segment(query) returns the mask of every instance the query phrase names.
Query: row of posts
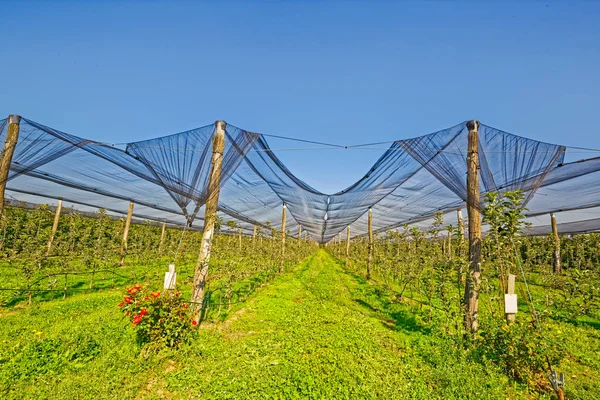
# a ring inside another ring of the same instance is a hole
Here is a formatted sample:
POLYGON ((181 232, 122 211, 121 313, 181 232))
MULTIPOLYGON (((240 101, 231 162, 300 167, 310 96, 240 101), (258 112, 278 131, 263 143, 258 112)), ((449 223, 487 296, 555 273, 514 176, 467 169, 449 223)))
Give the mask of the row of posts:
MULTIPOLYGON (((478 305, 479 287, 481 280, 481 221, 479 175, 479 150, 478 121, 467 122, 468 133, 467 172, 467 195, 469 268, 464 297, 465 311, 465 327, 467 331, 475 331, 478 327, 478 305)), ((205 220, 200 251, 195 270, 191 302, 195 305, 197 321, 199 317, 205 290, 219 198, 221 177, 221 170, 225 145, 226 122, 217 120, 212 143, 212 151, 211 168, 209 176, 208 197, 205 208, 205 220)), ((2 215, 5 201, 5 191, 9 176, 10 167, 19 136, 21 116, 11 115, 8 119, 8 129, 0 160, 0 216, 2 215)), ((553 269, 555 273, 560 273, 562 269, 560 258, 560 241, 554 212, 551 216, 552 231, 555 242, 555 250, 553 256, 553 269)), ((368 208, 368 254, 366 276, 370 279, 373 260, 373 248, 374 242, 372 224, 372 209, 368 208)), ((130 202, 125 222, 119 266, 124 265, 129 230, 133 213, 134 203, 130 202)), ((57 228, 62 207, 62 199, 59 199, 56 207, 54 221, 47 247, 47 253, 49 255, 57 228)), ((283 261, 285 254, 286 226, 286 216, 287 206, 283 204, 282 217, 281 260, 280 271, 283 271, 283 261)), ((350 246, 350 229, 348 225, 346 243, 346 264, 349 260, 350 246)), ((161 234, 160 247, 162 249, 167 224, 163 222, 161 234)), ((459 229, 463 222, 459 211, 459 229)), ((300 240, 302 229, 299 225, 298 237, 300 240)))

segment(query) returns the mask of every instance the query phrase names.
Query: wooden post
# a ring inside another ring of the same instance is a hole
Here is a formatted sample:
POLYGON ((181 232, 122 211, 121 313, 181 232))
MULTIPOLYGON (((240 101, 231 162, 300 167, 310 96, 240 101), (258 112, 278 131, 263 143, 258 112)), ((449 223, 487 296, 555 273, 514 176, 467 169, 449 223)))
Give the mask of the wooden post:
POLYGON ((350 226, 348 226, 347 229, 346 248, 346 256, 345 265, 348 266, 349 264, 350 246, 350 226))
POLYGON ((461 245, 464 241, 464 223, 463 219, 462 210, 458 209, 460 210, 457 210, 458 230, 459 232, 459 241, 461 245))
POLYGON ((222 164, 225 145, 225 135, 226 123, 218 120, 215 124, 215 131, 212 143, 212 154, 210 176, 209 174, 208 198, 205 205, 205 215, 201 246, 199 255, 195 269, 191 299, 194 322, 198 323, 201 315, 209 267, 209 263, 214 232, 214 228, 217 216, 218 204, 220 189, 222 164))
POLYGON ((8 129, 1 155, 0 166, 0 217, 3 213, 5 196, 5 191, 8 179, 11 163, 18 140, 20 128, 20 123, 21 117, 17 115, 10 115, 8 118, 8 129))
POLYGON ((481 280, 481 220, 480 209, 479 166, 479 154, 478 121, 467 121, 468 133, 467 172, 467 201, 468 223, 469 245, 469 269, 465 287, 464 302, 465 307, 464 322, 466 332, 475 332, 478 328, 478 299, 481 280))
POLYGON ((560 237, 558 231, 556 218, 555 213, 551 213, 551 219, 552 231, 555 243, 553 255, 553 273, 558 274, 562 273, 562 267, 560 247, 560 237))
POLYGON ((302 226, 300 225, 298 225, 298 241, 302 240, 301 239, 302 231, 302 226))
POLYGON ((163 221, 162 227, 160 240, 159 247, 159 255, 162 255, 162 251, 164 246, 164 241, 166 233, 166 221, 163 221))
POLYGON ((279 272, 282 273, 284 269, 285 251, 286 228, 286 210, 287 208, 285 203, 284 202, 282 209, 282 236, 281 255, 281 259, 280 268, 279 272))
POLYGON ((48 256, 50 253, 53 241, 53 239, 57 230, 58 225, 62 207, 62 199, 59 199, 56 207, 54 220, 51 232, 48 240, 46 256, 48 256))
POLYGON ((452 260, 453 256, 452 241, 453 234, 452 236, 452 230, 448 228, 447 233, 448 237, 447 238, 448 242, 447 247, 447 252, 449 260, 452 260))
POLYGON ((401 240, 399 230, 399 228, 397 228, 396 231, 396 256, 399 260, 400 254, 400 246, 401 240))
MULTIPOLYGON (((508 274, 508 283, 507 290, 506 294, 510 295, 514 295, 515 293, 515 282, 516 276, 512 274, 508 274)), ((506 319, 509 324, 514 322, 515 320, 516 314, 511 312, 506 312, 505 315, 506 319)), ((509 302, 505 300, 505 311, 509 311, 507 310, 506 309, 506 304, 509 302)))
POLYGON ((370 279, 371 275, 371 271, 373 255, 373 245, 374 247, 373 241, 372 218, 372 210, 370 207, 368 210, 368 252, 367 267, 366 280, 370 279))
POLYGON ((131 200, 130 202, 126 219, 122 242, 121 255, 119 266, 123 266, 124 264, 127 248, 128 235, 130 227, 132 216, 134 205, 134 204, 131 200))
POLYGON ((257 231, 257 227, 255 224, 253 227, 253 240, 252 238, 253 246, 254 246, 256 241, 257 231))

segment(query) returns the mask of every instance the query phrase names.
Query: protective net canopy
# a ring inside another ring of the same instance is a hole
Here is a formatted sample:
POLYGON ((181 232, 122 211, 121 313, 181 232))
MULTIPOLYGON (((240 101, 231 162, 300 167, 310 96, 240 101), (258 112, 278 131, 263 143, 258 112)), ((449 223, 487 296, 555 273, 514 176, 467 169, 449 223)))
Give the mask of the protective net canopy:
MULTIPOLYGON (((449 128, 422 136, 395 141, 362 178, 348 188, 333 194, 322 193, 295 176, 272 151, 265 136, 226 124, 218 215, 224 222, 233 221, 248 234, 256 227, 281 229, 282 204, 286 204, 288 212, 286 229, 295 234, 299 226, 316 242, 326 243, 338 235, 345 239, 348 226, 352 236, 366 235, 368 229, 367 210, 372 207, 374 232, 379 233, 408 224, 426 228, 437 211, 446 214, 445 223, 457 226, 457 212, 466 206, 466 191, 468 128, 464 122, 449 128)), ((94 211, 101 208, 115 215, 126 214, 130 202, 135 203, 133 217, 196 229, 203 227, 204 205, 211 194, 209 180, 215 124, 175 134, 119 146, 86 139, 21 118, 20 132, 7 180, 6 198, 15 202, 54 204, 59 198, 81 211, 94 211)), ((525 195, 528 221, 533 222, 527 233, 538 235, 550 233, 550 213, 557 213, 560 233, 580 233, 600 230, 600 157, 577 160, 579 149, 529 139, 479 124, 479 174, 481 193, 521 190, 525 195)), ((0 139, 4 144, 8 131, 8 118, 0 121, 0 139)))

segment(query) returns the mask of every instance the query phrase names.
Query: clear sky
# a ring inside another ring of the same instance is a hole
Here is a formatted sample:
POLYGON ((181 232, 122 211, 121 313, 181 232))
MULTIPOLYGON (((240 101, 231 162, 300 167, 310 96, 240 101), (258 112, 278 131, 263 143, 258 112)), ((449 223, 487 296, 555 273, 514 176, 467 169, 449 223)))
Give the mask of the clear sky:
MULTIPOLYGON (((474 118, 494 127, 536 139, 576 146, 600 148, 600 1, 456 2, 329 1, 147 2, 88 1, 82 2, 0 1, 2 16, 0 26, 0 114, 16 113, 72 134, 108 142, 126 142, 154 137, 206 125, 220 118, 250 131, 344 144, 352 144, 393 140, 425 134, 474 118)), ((294 174, 325 193, 339 191, 361 177, 384 150, 312 150, 276 152, 294 174)), ((273 148, 306 147, 299 143, 269 140, 273 148)))

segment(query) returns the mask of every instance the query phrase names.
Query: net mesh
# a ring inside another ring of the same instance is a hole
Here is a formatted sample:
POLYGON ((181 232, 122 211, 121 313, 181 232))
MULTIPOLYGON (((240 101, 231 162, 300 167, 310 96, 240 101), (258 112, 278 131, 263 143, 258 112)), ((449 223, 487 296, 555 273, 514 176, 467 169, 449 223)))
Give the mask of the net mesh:
MULTIPOLYGON (((298 225, 316 241, 324 243, 341 233, 344 238, 349 225, 352 237, 367 234, 367 210, 373 209, 373 229, 377 233, 409 224, 423 227, 430 223, 436 211, 446 213, 445 223, 456 225, 455 211, 466 207, 466 161, 468 130, 464 122, 449 128, 422 136, 395 141, 362 178, 348 188, 333 194, 322 193, 295 176, 269 147, 266 136, 227 124, 218 213, 223 222, 234 221, 246 233, 251 233, 255 227, 281 229, 281 207, 284 202, 288 210, 286 230, 297 233, 298 225)), ((102 208, 115 215, 126 214, 130 202, 135 202, 134 217, 198 229, 203 226, 204 205, 214 188, 209 187, 214 124, 171 135, 118 146, 81 138, 23 118, 7 182, 7 198, 14 201, 52 204, 59 198, 85 212, 102 208)), ((479 130, 480 192, 521 190, 525 193, 530 223, 529 234, 547 234, 550 230, 549 222, 541 216, 559 212, 559 226, 565 234, 600 230, 600 157, 577 160, 577 149, 525 138, 481 124, 479 130)), ((8 120, 3 118, 0 122, 0 140, 5 141, 8 130, 8 120)))

